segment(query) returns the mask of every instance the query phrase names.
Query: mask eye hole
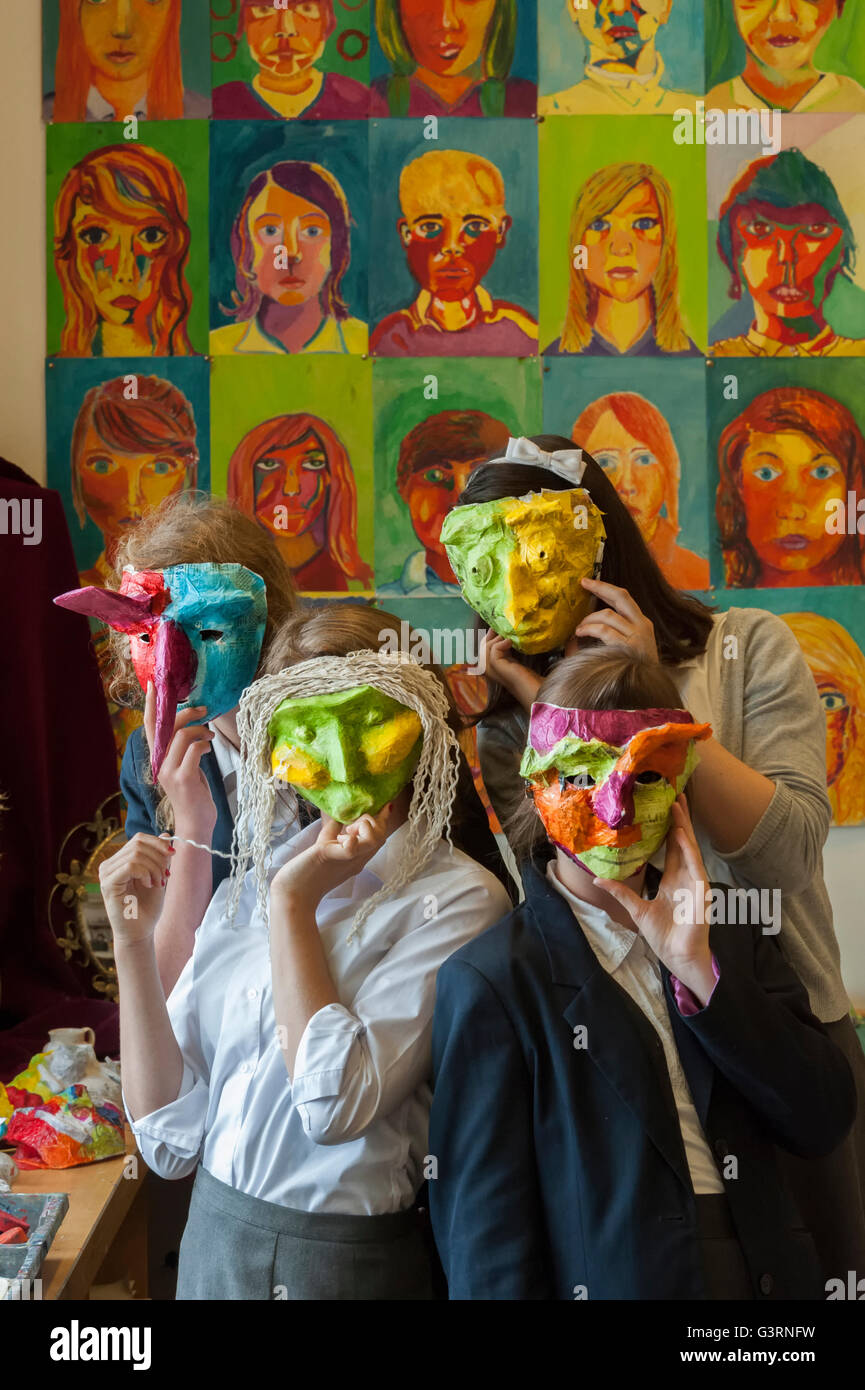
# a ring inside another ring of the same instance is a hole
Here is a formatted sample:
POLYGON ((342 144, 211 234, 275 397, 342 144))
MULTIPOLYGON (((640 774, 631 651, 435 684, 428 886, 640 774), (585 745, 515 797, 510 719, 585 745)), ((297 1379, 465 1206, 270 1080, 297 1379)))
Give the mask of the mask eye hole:
POLYGON ((137 640, 147 645, 149 645, 151 641, 151 635, 148 631, 137 635, 137 640))
POLYGON ((482 585, 486 584, 492 576, 493 568, 491 559, 486 554, 478 557, 476 563, 472 565, 471 572, 473 579, 478 583, 482 585))
POLYGON ((636 780, 637 785, 648 785, 655 784, 663 780, 662 776, 658 771, 647 770, 637 775, 636 780))
POLYGON ((595 787, 596 783, 595 778, 585 770, 569 775, 559 774, 559 780, 560 788, 563 789, 568 786, 580 789, 590 789, 595 787))
POLYGON ((223 630, 201 630, 200 635, 202 641, 215 641, 221 639, 223 635, 223 630))
POLYGON ((314 731, 308 726, 299 726, 296 730, 296 738, 301 741, 308 743, 313 741, 314 737, 314 731))

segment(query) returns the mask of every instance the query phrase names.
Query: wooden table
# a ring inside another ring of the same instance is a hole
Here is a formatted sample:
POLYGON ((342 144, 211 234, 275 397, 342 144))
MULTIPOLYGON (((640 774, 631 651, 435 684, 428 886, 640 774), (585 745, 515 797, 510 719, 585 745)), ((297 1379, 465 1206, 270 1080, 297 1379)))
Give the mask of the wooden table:
POLYGON ((67 1192, 70 1207, 48 1252, 41 1271, 43 1300, 87 1300, 93 1284, 132 1282, 135 1298, 147 1298, 147 1200, 143 1190, 147 1169, 136 1148, 134 1138, 126 1128, 126 1156, 71 1168, 22 1171, 11 1186, 15 1193, 67 1192))

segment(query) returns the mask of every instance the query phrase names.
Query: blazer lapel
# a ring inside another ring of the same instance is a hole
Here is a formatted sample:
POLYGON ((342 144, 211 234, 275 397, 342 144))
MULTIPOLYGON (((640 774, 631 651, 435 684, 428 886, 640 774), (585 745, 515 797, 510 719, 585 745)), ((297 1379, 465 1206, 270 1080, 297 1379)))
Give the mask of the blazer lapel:
POLYGON ((669 972, 662 966, 667 1006, 672 1025, 674 1037, 693 1102, 702 1128, 706 1131, 708 1114, 711 1100, 715 1069, 714 1065, 680 1015, 672 988, 669 972))
POLYGON ((562 1002, 562 1013, 570 1032, 582 1025, 586 1030, 586 1052, 622 1100, 634 1112, 648 1136, 688 1189, 691 1184, 670 1080, 662 1045, 654 1028, 636 1004, 599 963, 567 903, 555 891, 534 866, 523 873, 526 896, 547 952, 553 983, 562 1002))

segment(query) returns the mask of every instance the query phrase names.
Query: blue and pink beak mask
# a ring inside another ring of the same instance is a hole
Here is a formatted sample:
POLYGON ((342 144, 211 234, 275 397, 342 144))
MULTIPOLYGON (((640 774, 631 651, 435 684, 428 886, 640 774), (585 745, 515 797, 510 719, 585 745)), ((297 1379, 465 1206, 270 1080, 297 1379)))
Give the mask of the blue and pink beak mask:
POLYGON ((266 586, 258 575, 238 564, 203 564, 175 565, 159 571, 124 571, 119 591, 89 586, 60 595, 54 601, 57 605, 99 620, 130 636, 131 660, 143 691, 153 682, 156 702, 156 728, 150 763, 156 778, 173 734, 176 711, 193 706, 205 705, 210 720, 233 709, 254 677, 259 660, 267 617, 266 586))

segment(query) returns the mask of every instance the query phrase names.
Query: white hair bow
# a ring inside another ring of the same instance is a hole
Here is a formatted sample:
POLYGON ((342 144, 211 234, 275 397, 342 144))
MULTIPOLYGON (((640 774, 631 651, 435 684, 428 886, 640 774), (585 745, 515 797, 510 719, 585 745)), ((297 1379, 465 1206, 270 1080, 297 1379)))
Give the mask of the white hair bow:
POLYGON ((570 481, 576 486, 581 485, 585 467, 581 449, 577 448, 547 452, 541 449, 531 440, 525 437, 510 437, 504 455, 491 462, 514 462, 534 465, 548 469, 557 475, 570 481))

